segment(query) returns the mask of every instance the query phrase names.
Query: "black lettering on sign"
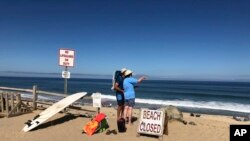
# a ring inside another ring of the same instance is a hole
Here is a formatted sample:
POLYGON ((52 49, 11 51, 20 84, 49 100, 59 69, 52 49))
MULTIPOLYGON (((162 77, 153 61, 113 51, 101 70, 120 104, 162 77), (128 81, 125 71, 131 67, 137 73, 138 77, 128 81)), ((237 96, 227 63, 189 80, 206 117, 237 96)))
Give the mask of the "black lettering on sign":
POLYGON ((230 125, 230 141, 249 141, 250 137, 250 125, 230 125))
POLYGON ((152 123, 149 123, 141 122, 139 126, 139 130, 143 132, 151 133, 155 133, 159 134, 160 133, 162 128, 161 129, 161 125, 152 123))
POLYGON ((153 120, 157 120, 160 121, 161 119, 161 112, 157 111, 149 111, 151 110, 147 111, 145 111, 147 110, 143 111, 143 119, 153 120))
POLYGON ((147 117, 147 111, 145 109, 143 112, 143 119, 146 119, 147 117))

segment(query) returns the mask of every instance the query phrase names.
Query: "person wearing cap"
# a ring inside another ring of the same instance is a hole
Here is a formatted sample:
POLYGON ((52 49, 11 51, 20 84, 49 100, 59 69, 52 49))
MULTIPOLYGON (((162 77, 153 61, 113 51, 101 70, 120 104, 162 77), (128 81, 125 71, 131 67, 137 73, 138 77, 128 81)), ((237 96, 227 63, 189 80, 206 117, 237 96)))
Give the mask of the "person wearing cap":
POLYGON ((136 85, 137 84, 142 82, 145 78, 144 76, 143 76, 138 79, 137 79, 133 77, 132 78, 132 73, 134 73, 130 70, 127 70, 125 73, 125 78, 123 84, 125 100, 125 101, 124 118, 126 119, 127 114, 128 116, 128 122, 131 126, 132 122, 131 121, 132 118, 133 108, 135 105, 135 92, 134 88, 136 85))
POLYGON ((126 68, 122 68, 124 69, 121 69, 121 75, 119 76, 118 77, 115 83, 114 88, 116 91, 116 98, 118 107, 117 108, 117 120, 118 120, 123 117, 124 107, 124 92, 123 87, 124 75, 126 71, 126 68))

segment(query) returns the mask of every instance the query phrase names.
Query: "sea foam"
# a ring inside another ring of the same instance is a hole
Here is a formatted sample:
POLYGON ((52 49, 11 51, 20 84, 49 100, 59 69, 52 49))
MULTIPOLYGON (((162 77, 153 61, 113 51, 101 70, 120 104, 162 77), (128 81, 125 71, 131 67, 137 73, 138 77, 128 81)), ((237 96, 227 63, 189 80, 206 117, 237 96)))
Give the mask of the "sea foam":
MULTIPOLYGON (((182 100, 164 100, 146 99, 137 98, 135 99, 136 103, 148 104, 161 105, 172 105, 180 107, 195 108, 200 108, 218 110, 224 110, 238 112, 250 113, 250 104, 244 104, 227 102, 209 101, 200 101, 182 100)), ((116 100, 116 97, 111 95, 102 95, 102 98, 106 99, 115 100, 116 100)))

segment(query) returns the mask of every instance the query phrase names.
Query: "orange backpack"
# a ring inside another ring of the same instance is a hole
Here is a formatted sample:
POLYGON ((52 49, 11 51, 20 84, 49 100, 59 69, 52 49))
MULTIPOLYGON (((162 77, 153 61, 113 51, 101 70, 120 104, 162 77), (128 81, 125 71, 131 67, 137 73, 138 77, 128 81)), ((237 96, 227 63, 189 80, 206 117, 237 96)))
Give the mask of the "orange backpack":
POLYGON ((100 113, 96 115, 93 119, 94 120, 89 121, 83 128, 83 130, 86 134, 90 136, 94 134, 95 132, 101 128, 104 128, 107 129, 109 127, 108 124, 105 118, 107 116, 103 113, 100 113), (105 120, 106 122, 102 122, 105 120), (103 123, 103 127, 102 127, 102 123, 103 123))
POLYGON ((95 133, 99 123, 95 120, 91 120, 93 121, 88 122, 84 127, 83 129, 86 134, 90 136, 94 134, 95 133))
POLYGON ((98 121, 99 124, 104 118, 105 120, 106 115, 104 113, 100 113, 94 117, 94 120, 98 121))

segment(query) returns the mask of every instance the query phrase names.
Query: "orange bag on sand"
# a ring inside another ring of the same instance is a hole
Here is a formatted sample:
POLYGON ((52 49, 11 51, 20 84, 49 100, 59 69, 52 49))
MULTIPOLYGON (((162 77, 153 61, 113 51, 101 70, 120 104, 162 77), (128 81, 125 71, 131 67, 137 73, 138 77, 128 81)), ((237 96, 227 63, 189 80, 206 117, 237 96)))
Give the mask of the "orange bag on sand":
POLYGON ((83 129, 86 134, 90 136, 94 134, 95 133, 99 123, 97 121, 93 120, 89 122, 84 126, 84 128, 83 129))
POLYGON ((94 120, 98 121, 99 123, 107 116, 103 113, 99 113, 99 114, 95 116, 94 120))

